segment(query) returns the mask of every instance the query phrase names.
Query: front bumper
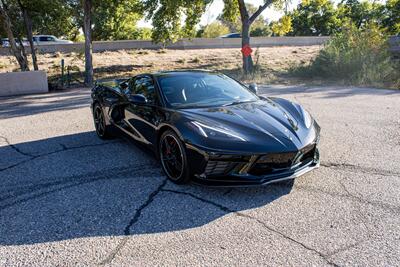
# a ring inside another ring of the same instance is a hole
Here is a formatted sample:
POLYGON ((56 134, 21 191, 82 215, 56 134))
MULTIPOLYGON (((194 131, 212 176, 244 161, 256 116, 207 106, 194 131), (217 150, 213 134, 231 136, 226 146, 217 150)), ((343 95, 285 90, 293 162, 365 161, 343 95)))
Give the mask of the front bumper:
POLYGON ((319 167, 319 153, 317 143, 313 143, 296 152, 291 152, 294 154, 292 163, 285 166, 278 162, 260 163, 262 159, 272 154, 257 155, 225 154, 217 154, 214 152, 208 152, 188 145, 188 156, 189 166, 193 171, 192 173, 194 177, 193 182, 204 185, 215 186, 234 187, 261 186, 273 183, 297 178, 319 167), (298 155, 304 155, 303 159, 298 155), (300 153, 305 150, 305 153, 300 153))

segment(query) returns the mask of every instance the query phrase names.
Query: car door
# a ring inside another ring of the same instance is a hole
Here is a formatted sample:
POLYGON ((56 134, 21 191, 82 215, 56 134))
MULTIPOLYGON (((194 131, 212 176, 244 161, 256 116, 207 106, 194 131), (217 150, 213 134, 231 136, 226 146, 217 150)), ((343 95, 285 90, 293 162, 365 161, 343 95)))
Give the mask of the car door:
POLYGON ((160 115, 159 111, 160 101, 153 78, 149 75, 142 75, 132 79, 129 83, 128 89, 126 91, 126 98, 130 100, 129 94, 139 94, 144 96, 148 102, 144 103, 139 103, 131 101, 128 104, 125 109, 125 121, 132 127, 133 131, 139 135, 135 138, 144 143, 149 144, 154 144, 156 137, 156 130, 160 120, 160 115))

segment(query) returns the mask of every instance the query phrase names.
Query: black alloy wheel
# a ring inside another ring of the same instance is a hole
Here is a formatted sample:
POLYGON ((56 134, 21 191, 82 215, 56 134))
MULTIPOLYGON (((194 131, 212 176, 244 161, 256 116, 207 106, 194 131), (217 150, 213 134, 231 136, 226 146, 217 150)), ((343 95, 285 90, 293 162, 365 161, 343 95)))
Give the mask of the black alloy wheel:
POLYGON ((175 183, 179 184, 183 184, 189 182, 190 178, 189 172, 187 168, 187 160, 185 150, 182 143, 177 135, 173 131, 169 130, 162 134, 159 144, 159 154, 162 166, 164 171, 170 180, 175 183))
POLYGON ((111 137, 110 132, 109 126, 107 126, 105 120, 103 112, 101 107, 99 104, 95 104, 94 108, 93 109, 93 116, 96 132, 99 137, 103 139, 107 139, 111 137))

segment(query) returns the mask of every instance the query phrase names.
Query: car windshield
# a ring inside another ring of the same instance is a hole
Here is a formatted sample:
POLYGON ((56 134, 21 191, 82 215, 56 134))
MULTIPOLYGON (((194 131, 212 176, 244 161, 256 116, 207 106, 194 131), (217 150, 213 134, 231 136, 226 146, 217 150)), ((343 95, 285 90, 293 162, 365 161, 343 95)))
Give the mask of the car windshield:
POLYGON ((258 100, 258 97, 241 84, 225 75, 221 74, 207 73, 175 73, 159 76, 158 81, 162 92, 170 106, 177 108, 209 107, 214 106, 221 106, 254 101, 258 100))

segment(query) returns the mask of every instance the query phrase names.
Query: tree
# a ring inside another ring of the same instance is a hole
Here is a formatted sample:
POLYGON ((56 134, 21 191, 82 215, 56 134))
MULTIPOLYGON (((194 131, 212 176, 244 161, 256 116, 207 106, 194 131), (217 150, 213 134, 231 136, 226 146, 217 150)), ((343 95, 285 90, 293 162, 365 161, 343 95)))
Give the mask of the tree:
MULTIPOLYGON (((241 32, 241 26, 242 26, 240 14, 238 8, 234 6, 231 6, 229 2, 226 2, 225 8, 221 15, 218 16, 217 20, 221 21, 224 25, 228 26, 231 32, 241 32)), ((270 36, 272 32, 267 22, 262 15, 259 15, 252 25, 250 32, 250 36, 270 36)), ((249 3, 245 3, 249 13, 255 13, 258 8, 249 3)), ((233 1, 232 4, 236 4, 233 1)))
POLYGON ((93 40, 116 40, 139 39, 141 32, 136 26, 137 22, 143 17, 141 4, 138 0, 120 1, 111 0, 101 1, 98 0, 93 2, 93 8, 95 11, 92 15, 93 27, 92 31, 93 36, 93 40))
POLYGON ((83 19, 78 19, 77 13, 83 15, 83 9, 80 4, 80 0, 21 0, 28 10, 32 20, 33 32, 36 34, 45 34, 54 35, 58 37, 62 37, 73 40, 80 34, 79 30, 82 26, 83 19))
POLYGON ((337 11, 332 1, 328 0, 303 0, 297 7, 294 11, 288 13, 292 20, 292 30, 288 35, 301 36, 313 36, 330 35, 339 30, 340 25, 340 21, 338 17, 337 11))
POLYGON ((263 37, 270 36, 272 35, 272 31, 269 25, 268 24, 263 22, 262 24, 260 23, 254 23, 250 31, 250 36, 255 37, 263 37))
POLYGON ((204 27, 204 29, 201 29, 202 33, 200 37, 210 38, 214 38, 219 36, 227 34, 230 32, 228 27, 222 24, 222 23, 218 21, 215 21, 210 24, 204 27))
MULTIPOLYGON (((59 36, 69 36, 72 31, 78 32, 78 30, 73 22, 72 11, 68 4, 71 0, 2 0, 2 4, 6 7, 7 16, 12 24, 13 39, 17 42, 19 39, 20 45, 16 45, 17 50, 11 47, 12 52, 17 58, 18 63, 25 58, 26 62, 22 64, 28 66, 27 57, 23 46, 21 40, 26 36, 29 42, 31 50, 32 61, 34 69, 38 70, 36 52, 34 45, 33 36, 34 33, 49 34, 59 36)), ((3 23, 6 20, 2 19, 3 23)), ((10 35, 2 33, 4 35, 10 35)))
POLYGON ((91 19, 92 11, 92 0, 82 0, 85 2, 83 3, 84 9, 84 22, 83 26, 85 39, 85 85, 91 87, 93 84, 93 73, 92 52, 92 17, 91 19))
POLYGON ((17 0, 18 4, 22 14, 28 41, 29 41, 31 52, 32 61, 34 68, 34 70, 38 70, 37 60, 36 53, 34 46, 32 28, 32 21, 31 17, 27 8, 22 2, 22 0, 17 0))
POLYGON ((351 21, 357 28, 361 29, 366 27, 367 25, 372 23, 377 24, 381 24, 382 17, 383 5, 377 2, 362 1, 354 0, 343 0, 338 6, 337 10, 338 12, 338 16, 341 21, 341 25, 345 25, 347 21, 351 21))
POLYGON ((390 35, 396 35, 400 34, 400 0, 386 0, 386 4, 383 8, 382 17, 383 17, 382 21, 382 25, 390 35))
MULTIPOLYGON (((153 29, 152 37, 155 42, 164 43, 174 42, 179 38, 186 36, 194 36, 194 26, 197 25, 201 17, 205 10, 206 6, 212 2, 211 0, 144 0, 144 8, 148 13, 147 19, 152 19, 153 29), (181 20, 184 16, 184 25, 181 25, 181 20)), ((224 0, 224 18, 231 18, 232 22, 240 16, 242 39, 242 47, 247 47, 250 43, 250 29, 252 25, 265 9, 273 4, 279 5, 286 0, 264 0, 264 4, 255 9, 255 11, 250 13, 248 7, 245 5, 244 0, 224 0)), ((243 55, 243 68, 246 73, 253 71, 253 64, 252 57, 243 55)))
MULTIPOLYGON (((264 4, 259 7, 252 15, 250 15, 246 6, 243 0, 225 0, 225 3, 229 2, 233 2, 237 1, 239 8, 242 26, 242 48, 250 45, 250 28, 252 24, 263 11, 273 3, 273 0, 265 0, 264 4)), ((253 61, 251 55, 247 56, 243 53, 242 57, 243 59, 243 68, 245 73, 252 72, 253 68, 253 61)))
POLYGON ((195 36, 195 27, 200 21, 201 16, 205 11, 207 5, 213 1, 211 0, 144 0, 144 9, 148 14, 146 18, 152 21, 153 28, 152 35, 152 40, 157 43, 168 44, 176 41, 180 38, 187 37, 191 37, 195 36), (185 18, 183 24, 182 23, 182 18, 185 18))
POLYGON ((28 61, 24 49, 21 38, 19 40, 19 44, 17 45, 16 39, 15 39, 13 30, 13 25, 10 18, 7 4, 4 0, 0 0, 0 15, 2 19, 4 29, 7 34, 8 39, 10 44, 10 50, 17 60, 19 64, 21 71, 29 71, 28 61))
POLYGON ((280 36, 286 35, 288 33, 292 30, 292 20, 290 16, 286 15, 284 15, 284 16, 280 18, 278 22, 276 22, 272 23, 272 30, 275 35, 280 36))

